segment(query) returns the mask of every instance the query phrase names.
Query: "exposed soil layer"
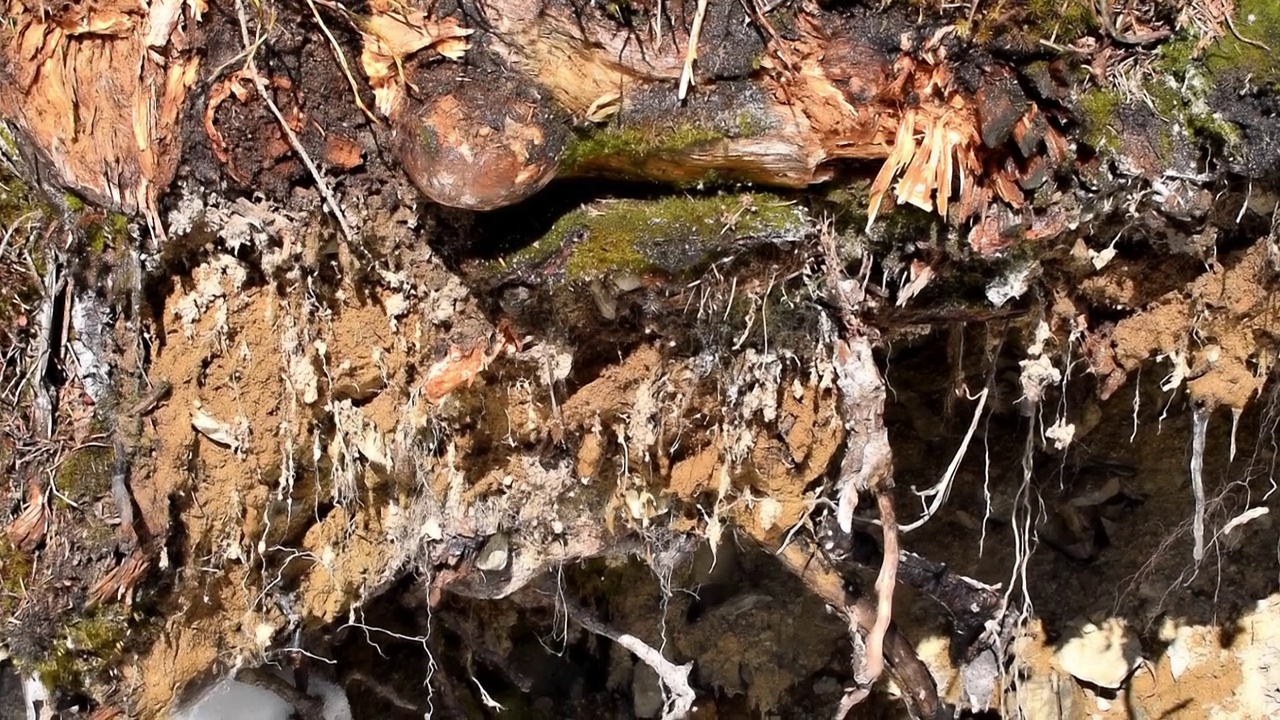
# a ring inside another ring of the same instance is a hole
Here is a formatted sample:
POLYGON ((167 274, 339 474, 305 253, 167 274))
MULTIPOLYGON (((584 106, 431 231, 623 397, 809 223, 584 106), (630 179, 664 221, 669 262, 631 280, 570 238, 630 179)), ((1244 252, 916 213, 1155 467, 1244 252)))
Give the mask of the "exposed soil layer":
MULTIPOLYGON (((316 714, 306 688, 336 683, 356 718, 442 716, 674 717, 687 682, 696 717, 827 717, 844 702, 869 716, 1258 717, 1276 715, 1280 586, 1272 512, 1280 392, 1273 369, 1279 331, 1275 77, 1221 69, 1239 31, 1280 32, 1280 20, 1242 1, 1235 31, 1137 2, 1119 19, 1087 2, 1047 18, 1034 2, 1010 15, 925 8, 707 6, 689 102, 677 104, 697 3, 439 5, 411 17, 375 1, 356 16, 326 4, 282 8, 275 24, 235 3, 181 5, 165 38, 134 32, 163 26, 157 10, 93 8, 94 32, 13 1, 0 75, 60 87, 89 72, 123 72, 95 54, 116 42, 130 65, 130 98, 158 88, 156 118, 116 138, 119 172, 84 173, 102 148, 64 155, 16 87, 0 90, 0 191, 3 369, 5 502, 0 505, 0 691, 38 676, 59 708, 165 718, 228 675, 278 686, 304 717, 316 714), (851 405, 855 340, 864 341, 884 408, 851 405), (837 511, 854 475, 891 459, 892 477, 857 489, 851 520, 837 511), (1177 100, 1160 84, 1175 53, 1188 55, 1177 100), (62 58, 72 77, 32 75, 36 55, 62 58), (864 675, 881 639, 888 664, 883 679, 864 675), (892 457, 865 449, 882 421, 892 457), (902 533, 884 533, 886 502, 902 533)), ((85 93, 76 122, 129 124, 85 93)))

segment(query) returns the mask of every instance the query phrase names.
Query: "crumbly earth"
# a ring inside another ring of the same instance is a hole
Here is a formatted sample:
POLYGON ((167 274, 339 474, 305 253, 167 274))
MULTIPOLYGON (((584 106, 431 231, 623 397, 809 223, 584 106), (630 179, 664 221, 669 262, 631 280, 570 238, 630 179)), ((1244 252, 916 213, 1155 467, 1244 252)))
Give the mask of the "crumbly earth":
MULTIPOLYGON (((488 54, 463 67, 421 58, 405 66, 408 108, 457 86, 474 126, 443 134, 450 172, 495 133, 505 142, 493 163, 533 163, 531 178, 469 177, 439 186, 430 156, 405 173, 395 153, 428 150, 431 125, 415 115, 384 123, 335 97, 336 87, 381 97, 363 74, 349 80, 327 41, 310 26, 282 24, 257 59, 284 126, 244 77, 196 84, 198 112, 171 137, 183 158, 156 209, 168 234, 162 245, 142 224, 54 195, 39 208, 5 184, 0 211, 6 230, 0 276, 14 291, 0 300, 4 382, 13 388, 0 453, 9 493, 0 509, 1 688, 39 674, 61 707, 162 718, 228 673, 269 664, 302 686, 309 672, 343 687, 356 717, 488 716, 499 703, 515 716, 625 717, 643 710, 656 682, 632 654, 576 622, 585 613, 691 667, 697 717, 829 717, 855 678, 849 625, 774 556, 783 543, 810 541, 831 503, 850 437, 832 354, 840 332, 819 240, 831 235, 876 344, 901 524, 903 549, 999 590, 1017 626, 991 697, 971 697, 947 610, 923 592, 900 586, 893 617, 948 702, 975 716, 989 708, 1005 717, 1264 717, 1280 713, 1274 467, 1280 396, 1273 365, 1280 332, 1274 146, 1262 141, 1278 103, 1275 88, 1226 72, 1217 81, 1237 89, 1229 122, 1194 105, 1212 99, 1189 70, 1177 106, 1151 108, 1096 83, 1151 57, 1119 54, 1113 35, 1172 23, 1153 10, 1106 30, 1091 2, 1056 17, 1030 3, 1018 25, 1094 54, 1089 68, 1044 62, 986 9, 947 33, 985 35, 983 57, 1025 57, 1026 72, 981 110, 977 136, 1047 132, 991 128, 1009 97, 1043 104, 1071 153, 1051 175, 1037 149, 989 171, 1000 197, 1027 190, 1026 214, 1013 221, 1000 208, 960 229, 875 187, 859 156, 822 187, 776 195, 704 174, 708 144, 764 133, 749 115, 718 139, 679 126, 660 136, 601 130, 612 102, 498 123, 496 108, 545 99, 526 81, 476 85, 515 61, 498 28, 472 38, 488 54), (1142 658, 1109 687, 1079 679, 1075 642, 1119 626, 1126 642, 1091 648, 1096 666, 1142 658), (583 150, 564 174, 615 177, 640 169, 669 184, 637 187, 579 178, 550 181, 550 155, 583 150), (345 236, 283 128, 320 162, 353 235, 345 236), (1204 558, 1193 560, 1194 474, 1203 484, 1204 558), (421 196, 465 190, 471 210, 448 209, 421 196), (1193 164, 1217 151, 1227 158, 1209 172, 1193 164), (488 206, 533 191, 532 200, 490 212, 488 206), (868 231, 869 197, 885 203, 868 231)), ((778 62, 733 7, 712 12, 710 36, 741 45, 706 55, 719 86, 697 110, 716 123, 734 118, 736 83, 777 83, 778 62)), ((207 70, 238 60, 241 38, 233 9, 214 6, 199 31, 207 70)), ((623 3, 595 42, 622 52, 650 3, 623 3)), ((902 687, 886 680, 858 711, 902 717, 902 687)), ((886 54, 909 42, 910 17, 898 7, 876 31, 886 54)), ((668 81, 643 95, 641 121, 662 120, 668 81)), ((851 594, 873 597, 876 562, 845 578, 851 594)), ((536 71, 563 97, 570 82, 545 56, 536 71)), ((857 530, 877 538, 875 500, 864 497, 857 530)), ((779 36, 797 36, 795 10, 776 15, 779 36)), ((937 43, 918 50, 921 68, 947 55, 937 43)), ((352 28, 339 28, 339 46, 359 45, 352 28)), ((844 99, 829 99, 822 111, 841 118, 844 99)), ((1157 52, 1189 51, 1180 35, 1157 52)), ((876 17, 859 8, 841 23, 876 17)), ((751 111, 768 104, 753 87, 751 111)))

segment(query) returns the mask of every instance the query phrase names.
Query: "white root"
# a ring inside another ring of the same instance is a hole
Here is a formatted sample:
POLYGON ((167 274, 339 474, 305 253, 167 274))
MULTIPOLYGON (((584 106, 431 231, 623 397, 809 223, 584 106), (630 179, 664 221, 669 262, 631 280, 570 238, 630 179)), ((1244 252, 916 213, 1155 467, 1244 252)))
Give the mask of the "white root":
POLYGON ((1194 543, 1193 558, 1198 563, 1203 559, 1205 550, 1204 531, 1205 508, 1206 504, 1203 479, 1203 459, 1210 409, 1198 405, 1193 411, 1193 446, 1190 467, 1191 482, 1195 504, 1195 511, 1193 521, 1193 531, 1194 543))
POLYGON ((563 599, 564 608, 569 617, 586 630, 594 634, 609 638, 628 650, 657 673, 663 687, 665 702, 662 720, 677 720, 685 717, 691 712, 696 696, 689 683, 689 677, 694 663, 676 665, 662 655, 659 651, 635 636, 623 632, 597 619, 586 610, 568 599, 563 599))
POLYGON ((1237 451, 1237 433, 1242 412, 1241 408, 1232 408, 1232 425, 1230 441, 1229 462, 1233 462, 1237 451))
POLYGON ((900 532, 905 533, 918 529, 936 514, 948 497, 952 484, 982 416, 990 389, 985 387, 977 396, 968 399, 978 401, 971 423, 957 451, 939 482, 930 488, 916 493, 921 498, 933 497, 921 518, 907 525, 900 526, 900 532))
MULTIPOLYGON (((877 599, 876 620, 868 634, 865 658, 865 675, 857 679, 864 687, 877 680, 884 670, 883 643, 891 622, 899 552, 898 528, 892 494, 894 485, 892 451, 883 419, 886 390, 884 379, 875 363, 870 339, 856 312, 860 299, 842 283, 835 239, 828 225, 821 236, 831 291, 837 302, 846 338, 835 341, 833 357, 840 400, 840 415, 847 431, 845 454, 837 484, 837 523, 845 533, 850 533, 859 492, 871 491, 876 497, 883 532, 884 556, 876 583, 877 599)), ((864 255, 864 273, 870 272, 870 257, 864 255)))

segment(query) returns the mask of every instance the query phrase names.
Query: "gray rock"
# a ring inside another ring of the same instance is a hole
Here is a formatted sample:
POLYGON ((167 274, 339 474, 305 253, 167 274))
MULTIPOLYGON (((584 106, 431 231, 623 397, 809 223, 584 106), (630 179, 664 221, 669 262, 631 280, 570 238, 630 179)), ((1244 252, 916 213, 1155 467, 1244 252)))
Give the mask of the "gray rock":
POLYGON ((659 678, 656 671, 643 662, 637 661, 634 666, 632 684, 633 707, 635 716, 639 718, 656 718, 661 714, 663 707, 663 696, 659 678))

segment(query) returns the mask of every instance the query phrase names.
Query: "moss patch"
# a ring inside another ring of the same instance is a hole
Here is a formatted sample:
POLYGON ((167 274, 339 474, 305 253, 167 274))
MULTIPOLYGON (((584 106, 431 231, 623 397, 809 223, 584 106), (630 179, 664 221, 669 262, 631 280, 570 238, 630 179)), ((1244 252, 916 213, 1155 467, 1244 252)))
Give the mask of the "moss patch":
POLYGON ((724 135, 712 129, 692 124, 687 124, 661 129, 624 128, 612 126, 581 135, 570 142, 566 148, 562 161, 562 167, 569 172, 582 168, 594 161, 606 158, 618 158, 633 162, 661 153, 675 152, 721 139, 724 135))
POLYGON ((1123 99, 1117 91, 1106 89, 1091 89, 1079 97, 1079 106, 1084 130, 1082 140, 1096 149, 1116 150, 1119 143, 1119 136, 1115 124, 1123 99))
POLYGON ((0 533, 0 620, 10 617, 21 601, 25 591, 25 587, 32 570, 31 558, 13 546, 8 539, 0 533))
POLYGON ((1251 76, 1255 84, 1280 84, 1280 63, 1274 55, 1280 50, 1280 4, 1273 0, 1238 0, 1234 17, 1235 28, 1240 36, 1253 42, 1244 42, 1229 31, 1206 51, 1204 60, 1211 74, 1216 76, 1228 73, 1251 76), (1259 43, 1270 48, 1269 50, 1252 43, 1259 43))
POLYGON ((681 273, 694 268, 727 244, 745 238, 800 236, 804 230, 804 213, 776 196, 763 194, 698 197, 669 197, 653 200, 624 200, 598 203, 580 208, 565 215, 538 241, 507 259, 519 269, 555 264, 557 273, 571 280, 593 277, 615 271, 681 273))
POLYGON ((59 492, 78 503, 90 500, 108 492, 110 488, 110 477, 113 455, 109 448, 93 446, 88 446, 70 453, 65 457, 55 473, 55 481, 59 492))
MULTIPOLYGON (((1239 129, 1214 112, 1207 101, 1215 80, 1206 70, 1206 66, 1195 59, 1195 39, 1186 33, 1159 47, 1155 78, 1143 86, 1156 112, 1165 120, 1180 124, 1192 135, 1228 148, 1240 141, 1239 129)), ((1167 125, 1160 138, 1162 148, 1167 143, 1172 146, 1172 137, 1167 125)))
MULTIPOLYGON (((1026 23, 1045 39, 1053 37, 1060 43, 1068 43, 1084 36, 1099 28, 1094 12, 1092 0, 1028 0, 1026 4, 1026 23)), ((996 2, 996 6, 1008 6, 1007 2, 996 2)), ((1008 12, 1006 7, 1002 12, 1008 12)))
POLYGON ((54 648, 45 659, 35 664, 33 669, 49 687, 74 690, 83 687, 85 680, 98 675, 108 668, 119 656, 128 630, 128 616, 117 608, 98 608, 83 616, 72 620, 56 643, 54 648))

